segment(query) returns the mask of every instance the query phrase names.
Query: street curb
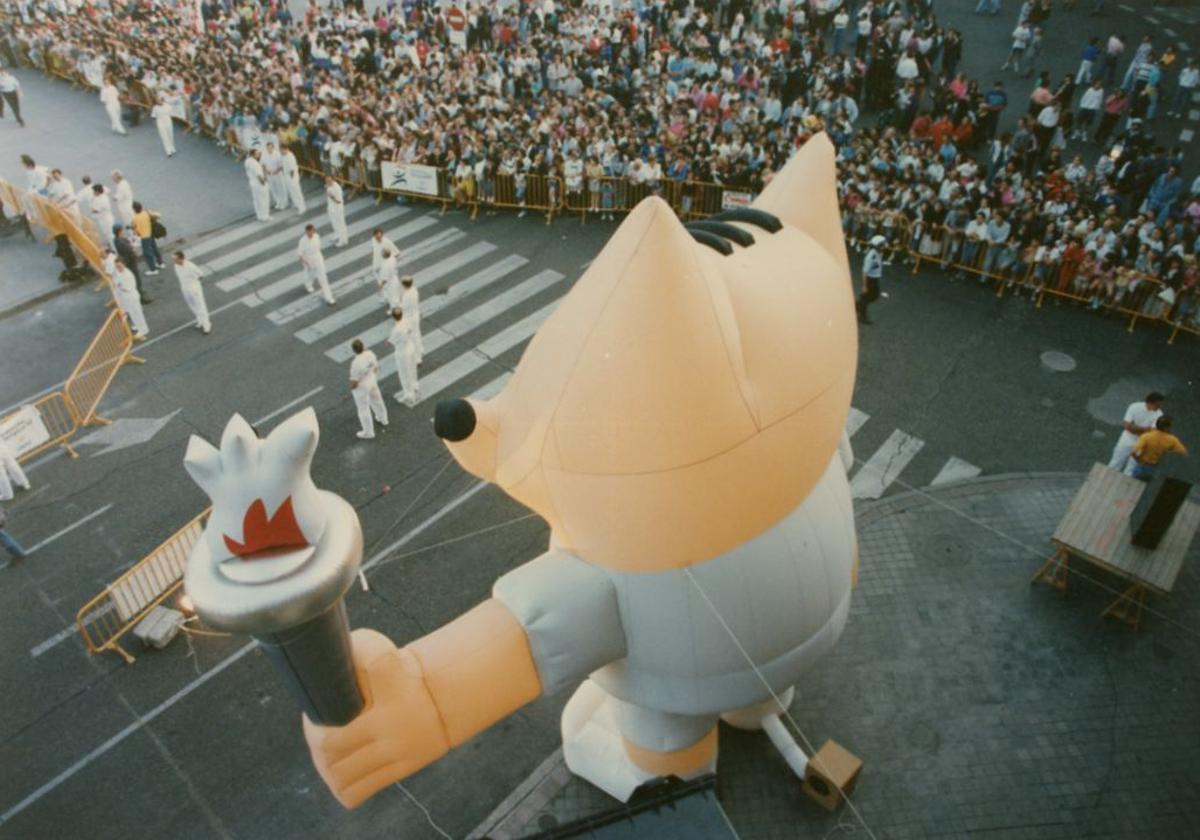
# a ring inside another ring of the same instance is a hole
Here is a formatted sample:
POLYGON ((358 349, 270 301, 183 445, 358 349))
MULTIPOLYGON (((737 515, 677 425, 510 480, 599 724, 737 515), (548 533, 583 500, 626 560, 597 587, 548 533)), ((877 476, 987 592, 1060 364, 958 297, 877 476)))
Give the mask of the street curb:
POLYGON ((84 288, 90 280, 85 280, 84 282, 73 284, 65 284, 61 283, 56 287, 48 291, 39 292, 18 301, 0 310, 0 321, 19 314, 64 294, 84 288))

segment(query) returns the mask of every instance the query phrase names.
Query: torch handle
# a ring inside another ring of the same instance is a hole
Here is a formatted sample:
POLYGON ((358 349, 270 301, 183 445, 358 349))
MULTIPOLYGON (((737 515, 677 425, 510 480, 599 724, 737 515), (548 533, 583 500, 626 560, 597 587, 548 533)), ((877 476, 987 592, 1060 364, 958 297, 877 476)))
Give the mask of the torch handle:
POLYGON ((347 724, 359 714, 364 704, 355 674, 350 642, 350 633, 344 598, 339 598, 325 612, 306 622, 278 633, 255 636, 295 700, 310 720, 321 725, 339 726, 347 724))

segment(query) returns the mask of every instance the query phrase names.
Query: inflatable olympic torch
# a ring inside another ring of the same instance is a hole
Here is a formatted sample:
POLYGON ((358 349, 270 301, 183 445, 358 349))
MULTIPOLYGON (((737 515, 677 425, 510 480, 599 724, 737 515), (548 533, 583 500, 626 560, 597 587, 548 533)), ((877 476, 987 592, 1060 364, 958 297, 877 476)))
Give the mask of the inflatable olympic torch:
POLYGON ((225 428, 219 450, 195 435, 190 439, 184 463, 187 471, 212 501, 212 515, 190 556, 184 579, 185 590, 204 622, 219 630, 252 635, 262 647, 306 716, 314 723, 341 726, 356 718, 364 704, 355 676, 344 596, 357 575, 362 557, 362 531, 354 508, 339 496, 316 488, 309 473, 319 434, 315 412, 310 407, 288 419, 262 440, 242 417, 234 415, 225 428))

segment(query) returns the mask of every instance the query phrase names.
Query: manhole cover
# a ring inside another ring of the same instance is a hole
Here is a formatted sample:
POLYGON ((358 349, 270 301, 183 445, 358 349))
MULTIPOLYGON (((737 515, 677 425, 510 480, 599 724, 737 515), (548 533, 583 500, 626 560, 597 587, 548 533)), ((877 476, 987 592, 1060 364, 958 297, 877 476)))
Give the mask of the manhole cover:
POLYGON ((1051 370, 1057 372, 1068 372, 1076 369, 1076 361, 1069 355, 1059 351, 1050 350, 1042 353, 1040 357, 1042 364, 1051 370))

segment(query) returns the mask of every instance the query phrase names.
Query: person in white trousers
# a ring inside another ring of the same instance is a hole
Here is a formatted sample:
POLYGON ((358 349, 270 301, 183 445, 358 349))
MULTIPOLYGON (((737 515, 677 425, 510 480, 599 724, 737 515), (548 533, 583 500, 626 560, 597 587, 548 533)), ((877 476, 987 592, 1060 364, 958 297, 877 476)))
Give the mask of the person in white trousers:
POLYGON ((385 250, 381 254, 381 259, 375 269, 375 273, 379 289, 386 311, 390 312, 401 306, 401 291, 397 268, 397 262, 395 253, 385 250))
POLYGON ((151 112, 151 117, 155 120, 155 125, 167 157, 173 157, 176 153, 174 142, 174 125, 170 107, 164 97, 159 97, 151 112))
POLYGON ((79 201, 71 181, 64 176, 61 170, 56 168, 52 170, 47 189, 47 197, 66 214, 77 225, 81 225, 79 201))
POLYGON ((281 155, 283 172, 291 202, 302 215, 307 209, 300 178, 300 171, 296 157, 290 148, 284 148, 281 155))
POLYGON ((111 123, 111 131, 123 135, 127 134, 121 119, 121 108, 118 90, 111 80, 106 80, 100 90, 99 97, 106 111, 111 123))
POLYGON ((118 222, 125 227, 131 227, 135 212, 133 206, 134 198, 131 185, 120 171, 114 170, 111 175, 114 186, 113 195, 114 213, 118 222))
POLYGON ((372 249, 372 270, 378 272, 383 252, 386 251, 397 257, 399 256, 399 249, 392 240, 386 236, 381 228, 375 228, 372 233, 371 245, 372 249))
POLYGON ((410 407, 415 407, 419 398, 419 384, 417 364, 417 349, 416 338, 410 321, 405 317, 402 308, 394 308, 391 313, 394 320, 394 325, 387 340, 393 347, 394 358, 401 388, 394 396, 395 400, 410 407))
POLYGON ((102 184, 91 185, 92 195, 89 207, 92 220, 96 226, 97 232, 102 244, 111 249, 114 245, 114 236, 113 232, 114 220, 111 201, 102 184))
POLYGON ((275 147, 274 142, 268 142, 261 161, 268 178, 269 189, 274 203, 274 209, 279 210, 285 209, 288 205, 288 190, 287 181, 284 173, 282 157, 275 147))
POLYGON ((335 238, 335 247, 343 247, 348 245, 349 239, 345 216, 344 194, 341 186, 332 177, 326 177, 326 186, 327 210, 335 238))
POLYGON ((350 372, 350 384, 360 423, 361 428, 357 435, 360 439, 372 439, 376 436, 372 417, 384 427, 388 425, 387 411, 377 382, 378 360, 373 352, 364 348, 363 342, 356 338, 352 343, 352 349, 355 355, 351 363, 350 372))
POLYGON ((206 335, 211 332, 212 327, 201 283, 202 271, 196 264, 187 259, 183 251, 176 251, 173 256, 175 271, 185 302, 196 319, 197 327, 206 335))
POLYGON ((423 342, 420 329, 420 320, 419 295, 415 285, 415 278, 411 275, 407 275, 400 281, 403 288, 400 305, 410 323, 413 332, 417 352, 416 362, 419 366, 423 360, 423 342))
POLYGON ((258 221, 270 221, 270 196, 266 172, 260 160, 261 154, 258 150, 252 150, 245 159, 244 166, 250 187, 255 214, 258 221))
POLYGON ((335 301, 329 284, 321 246, 321 239, 313 224, 307 224, 304 235, 299 239, 297 250, 303 269, 304 287, 310 293, 318 293, 313 281, 320 285, 320 293, 327 304, 334 305, 335 301))
POLYGON ((17 461, 16 453, 4 438, 0 437, 0 501, 7 501, 14 498, 13 485, 29 491, 31 485, 29 480, 17 461))
POLYGON ((1123 417, 1122 424, 1123 430, 1113 450, 1108 467, 1118 471, 1125 471, 1129 463, 1130 457, 1139 437, 1143 434, 1154 429, 1157 421, 1163 414, 1162 406, 1166 399, 1162 393, 1155 391, 1148 394, 1144 400, 1130 404, 1123 417))
POLYGON ((143 340, 149 335, 149 328, 145 318, 135 276, 110 249, 105 249, 104 268, 111 278, 115 295, 118 305, 130 320, 133 330, 135 340, 143 340))

